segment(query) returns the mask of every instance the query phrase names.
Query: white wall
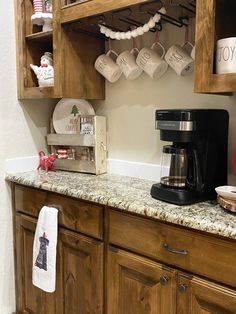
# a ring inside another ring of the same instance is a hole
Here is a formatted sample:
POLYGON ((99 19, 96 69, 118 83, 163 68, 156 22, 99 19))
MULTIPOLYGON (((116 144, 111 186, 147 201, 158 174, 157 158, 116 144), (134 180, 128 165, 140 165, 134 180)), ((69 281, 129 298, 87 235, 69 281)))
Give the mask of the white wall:
POLYGON ((0 235, 1 243, 0 266, 0 314, 10 314, 15 310, 14 292, 12 234, 11 207, 10 190, 4 179, 4 163, 5 159, 21 156, 27 156, 36 155, 39 150, 45 150, 45 135, 47 132, 48 122, 48 118, 51 114, 53 106, 44 101, 28 101, 23 104, 17 101, 16 88, 15 41, 14 14, 13 5, 14 1, 6 1, 1 5, 0 16, 0 49, 1 53, 0 88, 0 235))
MULTIPOLYGON (((154 114, 156 109, 169 108, 218 108, 227 109, 230 115, 229 144, 229 182, 236 184, 236 175, 233 175, 232 160, 231 162, 232 151, 236 151, 236 97, 208 95, 197 94, 193 93, 193 76, 182 77, 178 77, 173 70, 169 68, 167 73, 160 80, 154 80, 148 77, 145 73, 135 81, 127 81, 123 76, 117 83, 106 83, 106 100, 93 102, 97 113, 106 115, 108 119, 109 147, 109 158, 148 163, 160 164, 161 151, 163 144, 159 138, 159 131, 155 130, 154 119, 154 114)), ((167 50, 172 44, 184 42, 184 30, 170 25, 164 25, 164 29, 160 34, 161 40, 167 50)), ((137 42, 139 48, 151 45, 155 38, 154 34, 150 33, 141 37, 137 42)), ((130 41, 117 41, 112 44, 112 48, 119 53, 126 49, 130 49, 130 41)))

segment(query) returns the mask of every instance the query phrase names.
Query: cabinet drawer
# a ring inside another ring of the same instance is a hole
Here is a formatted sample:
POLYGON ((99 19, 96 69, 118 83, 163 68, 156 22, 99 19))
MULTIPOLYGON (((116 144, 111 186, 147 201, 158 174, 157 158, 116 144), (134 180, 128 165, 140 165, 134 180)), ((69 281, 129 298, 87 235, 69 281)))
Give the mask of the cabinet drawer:
POLYGON ((15 211, 25 213, 38 218, 39 211, 44 205, 58 208, 58 217, 59 225, 97 238, 102 239, 103 235, 102 221, 103 213, 103 208, 100 206, 85 202, 75 199, 51 192, 45 191, 38 189, 31 188, 19 185, 15 185, 15 211))
POLYGON ((145 218, 141 218, 119 212, 114 210, 110 210, 109 215, 109 242, 116 245, 130 250, 170 265, 181 268, 190 272, 195 273, 232 286, 236 287, 236 241, 224 240, 215 236, 208 235, 198 232, 192 231, 186 228, 174 226, 145 218))

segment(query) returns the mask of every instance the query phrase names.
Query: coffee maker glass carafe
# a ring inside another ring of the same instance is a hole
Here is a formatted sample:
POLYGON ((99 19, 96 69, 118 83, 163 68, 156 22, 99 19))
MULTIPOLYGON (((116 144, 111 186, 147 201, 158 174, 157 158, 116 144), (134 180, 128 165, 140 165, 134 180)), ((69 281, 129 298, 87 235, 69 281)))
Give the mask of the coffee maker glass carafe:
POLYGON ((184 188, 186 185, 187 180, 188 162, 188 155, 187 150, 188 149, 179 147, 172 145, 167 145, 163 147, 163 149, 161 167, 161 176, 160 183, 163 185, 171 187, 184 188))

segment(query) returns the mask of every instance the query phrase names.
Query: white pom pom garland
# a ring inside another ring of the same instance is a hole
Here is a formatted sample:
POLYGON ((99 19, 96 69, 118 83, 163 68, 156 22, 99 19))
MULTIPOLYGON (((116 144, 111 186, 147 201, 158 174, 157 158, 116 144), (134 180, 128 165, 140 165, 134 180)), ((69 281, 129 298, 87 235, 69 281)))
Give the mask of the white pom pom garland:
MULTIPOLYGON (((107 37, 113 39, 121 40, 125 39, 129 39, 134 38, 138 36, 142 35, 147 32, 152 28, 156 25, 155 24, 159 22, 161 18, 161 14, 157 13, 152 17, 151 17, 149 21, 142 26, 139 27, 131 31, 123 32, 115 32, 106 27, 107 26, 101 25, 99 23, 100 31, 100 32, 106 36, 107 37)), ((166 14, 166 11, 164 7, 163 7, 158 11, 161 12, 159 13, 166 14)))

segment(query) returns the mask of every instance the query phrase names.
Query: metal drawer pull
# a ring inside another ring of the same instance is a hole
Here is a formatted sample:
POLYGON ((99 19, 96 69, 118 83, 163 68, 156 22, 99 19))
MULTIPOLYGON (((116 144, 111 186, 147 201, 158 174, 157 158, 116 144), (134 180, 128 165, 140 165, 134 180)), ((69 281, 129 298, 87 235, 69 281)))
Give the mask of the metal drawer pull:
POLYGON ((163 246, 163 248, 169 252, 176 254, 187 255, 188 253, 188 251, 186 250, 180 250, 172 248, 171 249, 167 243, 164 243, 163 246))

